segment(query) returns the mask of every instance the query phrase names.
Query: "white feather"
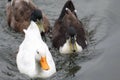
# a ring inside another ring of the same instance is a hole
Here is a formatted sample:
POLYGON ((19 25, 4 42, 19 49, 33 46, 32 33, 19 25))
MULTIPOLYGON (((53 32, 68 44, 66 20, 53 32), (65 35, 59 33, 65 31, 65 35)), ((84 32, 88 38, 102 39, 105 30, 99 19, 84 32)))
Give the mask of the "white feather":
POLYGON ((77 10, 74 10, 75 13, 77 13, 77 10))
POLYGON ((65 8, 65 10, 68 10, 68 8, 65 8))
POLYGON ((43 41, 40 34, 38 26, 33 22, 31 22, 31 23, 27 30, 24 29, 25 35, 25 37, 19 48, 19 49, 16 59, 18 70, 22 73, 27 75, 32 78, 36 77, 45 78, 49 77, 55 73, 56 71, 55 63, 54 62, 51 54, 49 50, 47 45, 43 41), (47 59, 48 64, 50 68, 50 69, 46 71, 41 69, 40 65, 37 63, 36 58, 37 56, 39 59, 39 56, 42 56, 45 55, 47 59), (36 55, 37 50, 40 51, 40 55, 36 55))
MULTIPOLYGON (((73 53, 70 48, 69 40, 67 40, 65 44, 59 48, 59 52, 62 54, 68 54, 73 53)), ((81 46, 76 42, 75 42, 77 49, 76 53, 77 52, 81 52, 83 50, 81 46)))

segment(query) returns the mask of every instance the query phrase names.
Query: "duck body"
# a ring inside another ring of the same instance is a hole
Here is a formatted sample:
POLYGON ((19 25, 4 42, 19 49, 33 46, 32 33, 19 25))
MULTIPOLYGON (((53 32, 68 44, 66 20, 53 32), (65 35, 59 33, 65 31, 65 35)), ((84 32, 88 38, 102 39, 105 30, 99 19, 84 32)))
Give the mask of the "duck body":
POLYGON ((58 19, 56 21, 54 26, 53 33, 52 42, 54 47, 59 49, 59 52, 63 54, 67 54, 76 52, 80 52, 87 46, 86 41, 85 32, 84 27, 81 21, 78 19, 75 8, 72 1, 70 0, 68 0, 65 4, 58 19))
MULTIPOLYGON (((30 18, 33 11, 37 9, 37 10, 41 10, 36 7, 38 6, 34 6, 36 5, 31 1, 33 0, 11 0, 10 2, 9 0, 6 6, 6 13, 8 25, 14 29, 15 31, 19 32, 23 32, 23 29, 27 29, 30 24, 30 20, 31 22, 30 18)), ((42 12, 43 19, 43 23, 45 31, 46 32, 48 32, 50 24, 45 14, 42 12)))
POLYGON ((19 51, 16 58, 16 61, 18 69, 21 73, 25 74, 32 78, 37 78, 35 77, 42 78, 46 78, 52 76, 56 71, 55 63, 54 62, 51 54, 47 46, 43 41, 41 38, 41 35, 39 33, 39 29, 38 29, 36 24, 33 22, 31 22, 31 23, 27 30, 24 30, 25 34, 25 38, 21 44, 19 48, 19 51), (42 56, 46 56, 46 60, 49 66, 49 70, 43 70, 40 64, 39 65, 39 60, 41 57, 42 56), (38 51, 42 52, 38 54, 37 51, 38 51))

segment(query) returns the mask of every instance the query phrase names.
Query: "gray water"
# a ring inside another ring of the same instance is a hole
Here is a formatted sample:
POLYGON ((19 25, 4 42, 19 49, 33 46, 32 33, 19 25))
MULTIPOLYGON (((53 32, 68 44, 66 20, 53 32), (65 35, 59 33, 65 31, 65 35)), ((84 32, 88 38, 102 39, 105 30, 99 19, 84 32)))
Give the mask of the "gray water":
MULTIPOLYGON (((119 38, 120 32, 120 26, 119 28, 120 22, 120 15, 119 17, 120 11, 120 4, 119 6, 120 0, 73 0, 73 4, 74 3, 77 10, 77 14, 79 18, 84 24, 86 31, 86 36, 88 40, 88 48, 86 49, 81 53, 76 54, 72 55, 60 55, 58 51, 51 46, 51 42, 48 34, 47 43, 53 56, 54 60, 56 64, 57 71, 56 74, 45 80, 120 80, 120 57, 119 59, 120 53, 120 36, 119 38)), ((16 65, 16 56, 19 46, 23 40, 24 39, 24 35, 19 33, 14 32, 11 28, 8 27, 6 20, 5 10, 5 6, 7 2, 7 0, 0 0, 0 80, 29 80, 31 79, 27 76, 19 73, 19 72, 16 65)), ((38 6, 45 12, 49 19, 51 24, 51 29, 54 24, 54 23, 56 19, 57 19, 64 4, 67 0, 34 0, 34 3, 38 6)), ((36 79, 39 80, 44 80, 42 79, 36 79)))

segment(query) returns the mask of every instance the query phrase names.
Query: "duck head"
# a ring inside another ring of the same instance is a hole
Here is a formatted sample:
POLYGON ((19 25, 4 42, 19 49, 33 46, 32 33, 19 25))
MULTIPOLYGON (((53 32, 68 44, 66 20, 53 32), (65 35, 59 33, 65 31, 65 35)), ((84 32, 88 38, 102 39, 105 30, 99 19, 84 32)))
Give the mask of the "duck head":
POLYGON ((36 9, 31 13, 31 17, 30 20, 35 22, 38 26, 41 32, 45 32, 45 30, 43 24, 43 20, 42 11, 37 9, 36 9))
POLYGON ((59 48, 59 52, 63 54, 67 54, 74 53, 81 52, 83 49, 81 45, 81 43, 80 45, 78 41, 80 40, 77 40, 81 38, 78 38, 78 34, 75 28, 76 27, 70 26, 69 25, 65 31, 67 33, 64 34, 63 32, 64 35, 60 38, 64 38, 64 42, 59 48))
POLYGON ((48 65, 47 58, 46 54, 44 50, 37 50, 36 53, 36 57, 35 55, 36 60, 41 67, 42 70, 46 70, 46 71, 50 69, 50 66, 48 65))
POLYGON ((61 45, 59 49, 60 53, 64 54, 73 53, 79 52, 82 51, 82 47, 79 45, 78 44, 76 39, 77 35, 76 31, 74 27, 70 27, 70 25, 66 31, 65 38, 65 42, 62 46, 61 45))
POLYGON ((74 27, 69 27, 66 34, 67 34, 66 37, 67 35, 67 40, 69 44, 70 48, 71 53, 72 52, 76 52, 77 51, 76 40, 76 35, 77 35, 75 30, 74 27))

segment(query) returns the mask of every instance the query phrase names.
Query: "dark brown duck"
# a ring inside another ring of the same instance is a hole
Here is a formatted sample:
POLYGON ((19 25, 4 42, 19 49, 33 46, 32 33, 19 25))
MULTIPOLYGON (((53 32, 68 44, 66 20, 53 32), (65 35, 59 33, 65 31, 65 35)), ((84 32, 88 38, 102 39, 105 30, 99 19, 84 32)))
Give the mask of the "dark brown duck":
POLYGON ((38 23, 42 22, 41 23, 43 24, 43 28, 40 27, 41 30, 42 28, 43 32, 48 32, 50 24, 46 16, 42 11, 42 19, 40 22, 37 18, 39 16, 40 16, 41 16, 41 14, 38 13, 41 11, 32 1, 33 0, 8 0, 8 2, 6 6, 6 13, 8 25, 14 29, 15 31, 19 32, 23 32, 23 29, 27 29, 30 24, 32 14, 33 15, 35 15, 34 18, 36 18, 36 20, 35 22, 38 23), (37 12, 38 15, 38 16, 37 16, 36 15, 36 13, 37 12), (36 11, 35 13, 34 11, 35 11, 36 11))
POLYGON ((72 1, 70 0, 68 0, 65 4, 58 19, 56 20, 53 31, 53 35, 52 42, 54 47, 59 49, 59 52, 65 54, 77 52, 81 52, 86 46, 87 44, 85 34, 84 28, 82 27, 84 27, 81 21, 78 19, 75 8, 72 1))

